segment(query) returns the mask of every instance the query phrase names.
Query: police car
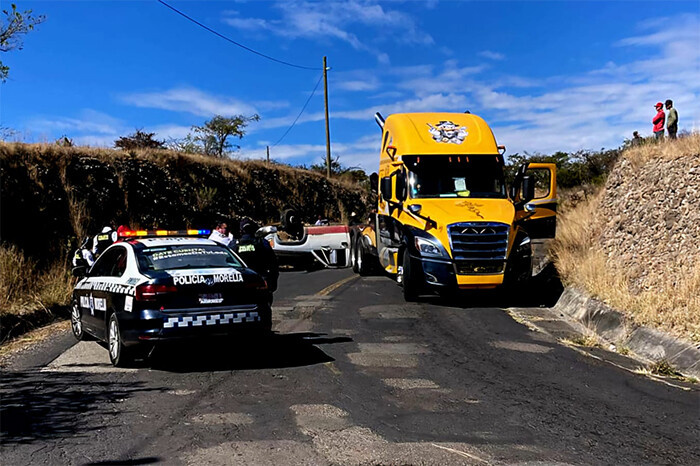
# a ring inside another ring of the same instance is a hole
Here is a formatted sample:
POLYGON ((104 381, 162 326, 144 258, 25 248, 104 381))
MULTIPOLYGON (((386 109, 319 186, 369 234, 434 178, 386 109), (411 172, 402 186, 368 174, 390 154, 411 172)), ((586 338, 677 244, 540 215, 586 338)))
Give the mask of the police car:
POLYGON ((238 256, 225 246, 204 238, 180 236, 184 234, 208 235, 209 230, 160 231, 130 231, 126 233, 126 240, 112 245, 104 251, 89 271, 81 267, 74 269, 74 274, 80 278, 74 289, 71 316, 72 332, 78 340, 94 337, 107 343, 111 362, 116 366, 128 365, 136 358, 146 356, 156 342, 180 338, 217 335, 265 335, 271 331, 271 294, 263 278, 248 268, 238 256))

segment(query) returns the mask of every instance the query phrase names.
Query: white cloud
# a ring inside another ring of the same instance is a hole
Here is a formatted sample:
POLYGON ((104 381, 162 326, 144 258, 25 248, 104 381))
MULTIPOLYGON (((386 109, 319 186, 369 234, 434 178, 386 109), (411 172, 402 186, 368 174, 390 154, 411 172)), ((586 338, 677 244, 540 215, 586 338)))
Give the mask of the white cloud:
POLYGON ((371 76, 366 79, 362 79, 342 81, 335 83, 334 88, 338 90, 344 90, 353 92, 362 91, 371 91, 375 90, 379 88, 380 84, 379 80, 375 76, 371 76))
POLYGON ((191 126, 175 125, 161 125, 149 128, 149 132, 155 132, 155 138, 161 140, 168 141, 172 139, 181 139, 185 137, 192 132, 191 126))
POLYGON ((79 113, 79 117, 57 117, 39 118, 32 121, 30 125, 34 131, 49 131, 53 133, 59 132, 63 132, 70 137, 70 133, 81 132, 96 133, 100 135, 112 135, 117 134, 119 130, 123 125, 121 121, 106 114, 90 109, 86 109, 79 113))
POLYGON ((121 100, 136 107, 161 109, 192 114, 205 117, 211 117, 215 115, 231 116, 240 114, 248 116, 259 112, 255 106, 230 97, 217 96, 211 95, 197 89, 189 87, 181 87, 159 92, 132 93, 122 96, 121 100))
POLYGON ((238 12, 226 12, 222 22, 241 31, 252 33, 266 32, 290 39, 309 39, 326 41, 330 38, 349 44, 352 48, 373 54, 381 64, 389 64, 389 56, 384 52, 380 52, 375 45, 376 38, 407 44, 433 45, 434 41, 430 35, 421 31, 412 17, 397 9, 387 9, 382 5, 373 1, 350 0, 342 2, 334 1, 319 2, 299 1, 284 1, 274 4, 281 14, 281 18, 269 20, 260 18, 242 18, 238 12), (361 39, 357 34, 350 31, 359 27, 374 27, 372 40, 361 39))
POLYGON ((478 55, 485 58, 498 61, 503 60, 505 59, 505 55, 503 54, 487 50, 485 50, 481 52, 480 51, 478 55))

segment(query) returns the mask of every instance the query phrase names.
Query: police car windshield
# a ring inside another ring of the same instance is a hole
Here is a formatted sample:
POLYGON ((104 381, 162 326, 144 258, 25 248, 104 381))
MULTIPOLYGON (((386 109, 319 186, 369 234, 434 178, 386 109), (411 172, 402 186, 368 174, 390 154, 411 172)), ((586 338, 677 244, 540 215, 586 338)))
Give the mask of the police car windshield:
POLYGON ((409 193, 412 198, 506 198, 506 191, 502 158, 496 155, 444 155, 403 156, 402 160, 409 171, 409 193))
POLYGON ((156 271, 176 269, 187 269, 233 267, 243 267, 242 263, 225 247, 217 245, 167 245, 169 246, 153 247, 147 248, 137 253, 140 269, 146 271, 156 271))

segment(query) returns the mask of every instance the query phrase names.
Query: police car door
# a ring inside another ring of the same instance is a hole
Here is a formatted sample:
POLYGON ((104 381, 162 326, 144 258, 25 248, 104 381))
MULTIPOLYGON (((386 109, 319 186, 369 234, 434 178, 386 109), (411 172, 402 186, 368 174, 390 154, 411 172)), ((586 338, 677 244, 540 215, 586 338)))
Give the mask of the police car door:
POLYGON ((82 309, 83 322, 97 337, 105 337, 107 310, 123 308, 125 295, 123 291, 126 288, 122 282, 122 276, 126 268, 128 252, 124 246, 116 246, 109 249, 102 254, 91 269, 79 299, 79 304, 82 309))

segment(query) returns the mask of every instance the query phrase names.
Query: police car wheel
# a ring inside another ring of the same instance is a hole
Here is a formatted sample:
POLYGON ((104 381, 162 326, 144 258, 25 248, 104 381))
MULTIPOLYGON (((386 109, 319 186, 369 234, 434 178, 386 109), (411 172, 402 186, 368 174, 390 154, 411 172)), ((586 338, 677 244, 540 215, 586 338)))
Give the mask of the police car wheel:
POLYGON ((72 332, 75 338, 79 341, 87 339, 84 330, 82 321, 81 312, 76 302, 73 302, 71 310, 71 326, 72 332))
POLYGON ((129 350, 125 348, 122 342, 120 328, 116 314, 111 314, 108 324, 108 349, 111 363, 116 367, 125 367, 132 363, 133 359, 129 350))

